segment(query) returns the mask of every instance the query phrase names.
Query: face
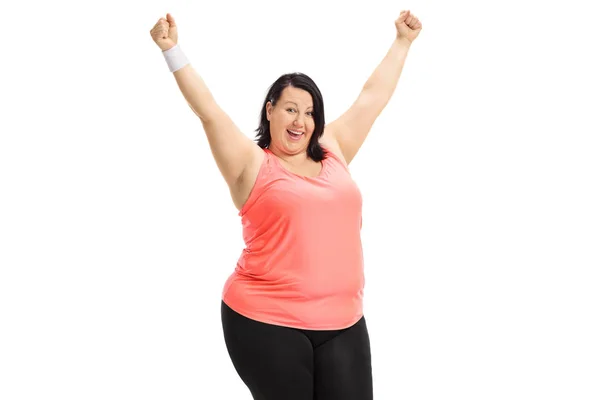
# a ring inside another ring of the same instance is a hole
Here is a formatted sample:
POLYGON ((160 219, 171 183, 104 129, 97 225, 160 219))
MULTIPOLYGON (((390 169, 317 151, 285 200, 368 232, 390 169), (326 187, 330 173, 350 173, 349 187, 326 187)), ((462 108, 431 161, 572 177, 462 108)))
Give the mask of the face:
POLYGON ((285 154, 292 155, 306 152, 309 142, 314 130, 313 107, 313 102, 310 93, 302 89, 288 86, 283 91, 275 107, 269 101, 266 106, 267 118, 270 122, 271 143, 270 147, 275 148, 285 154))

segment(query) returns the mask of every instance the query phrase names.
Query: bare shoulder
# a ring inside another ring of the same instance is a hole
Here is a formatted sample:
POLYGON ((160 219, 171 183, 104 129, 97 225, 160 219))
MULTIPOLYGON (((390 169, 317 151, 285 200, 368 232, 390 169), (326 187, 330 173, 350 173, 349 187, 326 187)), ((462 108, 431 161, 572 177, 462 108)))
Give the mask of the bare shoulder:
POLYGON ((322 136, 319 141, 322 145, 324 147, 328 150, 335 154, 338 158, 346 162, 342 152, 341 148, 338 143, 333 134, 333 132, 329 125, 326 125, 322 136))

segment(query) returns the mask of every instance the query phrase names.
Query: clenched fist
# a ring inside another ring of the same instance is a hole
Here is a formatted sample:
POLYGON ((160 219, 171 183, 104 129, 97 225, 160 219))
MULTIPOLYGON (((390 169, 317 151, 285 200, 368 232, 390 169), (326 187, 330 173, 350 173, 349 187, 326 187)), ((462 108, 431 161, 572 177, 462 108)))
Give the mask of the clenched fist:
POLYGON ((417 38, 422 29, 422 25, 418 18, 415 15, 411 14, 410 10, 403 10, 398 18, 395 22, 396 27, 397 31, 397 37, 402 38, 407 40, 411 43, 417 38))
POLYGON ((153 28, 150 31, 151 37, 163 52, 175 46, 177 43, 178 36, 177 31, 177 27, 174 19, 168 12, 166 15, 167 18, 160 18, 153 28))

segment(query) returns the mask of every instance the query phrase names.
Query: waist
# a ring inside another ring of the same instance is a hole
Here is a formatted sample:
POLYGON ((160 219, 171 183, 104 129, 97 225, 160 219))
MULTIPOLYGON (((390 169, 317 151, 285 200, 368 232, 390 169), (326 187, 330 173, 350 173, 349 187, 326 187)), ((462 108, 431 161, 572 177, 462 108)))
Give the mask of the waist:
POLYGON ((304 329, 343 329, 353 324, 362 317, 363 306, 364 274, 361 263, 345 270, 333 268, 328 271, 314 270, 303 275, 301 270, 287 269, 281 266, 274 266, 265 273, 259 276, 246 273, 239 264, 224 285, 222 296, 223 301, 240 314, 252 319, 267 323, 304 329))
POLYGON ((261 291, 261 285, 240 278, 237 274, 233 273, 226 282, 221 299, 235 311, 251 319, 265 323, 302 329, 319 330, 330 330, 347 328, 357 322, 363 316, 363 292, 362 288, 353 293, 343 293, 316 298, 308 298, 288 290, 276 291, 271 290, 261 291))

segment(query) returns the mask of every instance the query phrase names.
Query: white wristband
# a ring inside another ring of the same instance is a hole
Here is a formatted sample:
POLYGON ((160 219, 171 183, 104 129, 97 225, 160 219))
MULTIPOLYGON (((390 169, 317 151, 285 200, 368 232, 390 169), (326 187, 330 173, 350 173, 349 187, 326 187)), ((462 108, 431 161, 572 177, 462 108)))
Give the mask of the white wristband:
POLYGON ((179 45, 176 44, 175 46, 163 52, 164 57, 168 65, 170 72, 174 72, 182 68, 186 65, 190 63, 189 61, 181 49, 179 45))

